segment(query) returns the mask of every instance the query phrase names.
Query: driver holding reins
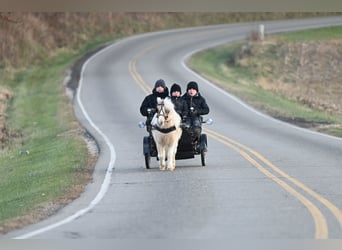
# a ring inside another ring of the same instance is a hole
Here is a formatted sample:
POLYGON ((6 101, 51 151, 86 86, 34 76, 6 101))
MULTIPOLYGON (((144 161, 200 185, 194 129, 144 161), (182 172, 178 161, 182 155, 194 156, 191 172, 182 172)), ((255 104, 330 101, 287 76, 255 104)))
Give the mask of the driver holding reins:
POLYGON ((163 79, 158 79, 160 80, 157 80, 151 94, 145 97, 140 107, 140 112, 142 115, 147 117, 146 124, 148 132, 151 128, 151 121, 153 116, 156 112, 157 108, 157 97, 159 97, 162 99, 164 99, 169 96, 169 91, 163 79))

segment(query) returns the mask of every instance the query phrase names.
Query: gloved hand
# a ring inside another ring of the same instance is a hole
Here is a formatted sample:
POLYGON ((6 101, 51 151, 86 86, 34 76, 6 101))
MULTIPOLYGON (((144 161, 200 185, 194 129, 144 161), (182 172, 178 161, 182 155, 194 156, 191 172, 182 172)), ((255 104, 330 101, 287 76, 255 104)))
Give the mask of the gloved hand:
POLYGON ((156 112, 156 109, 154 108, 148 108, 147 111, 148 114, 152 114, 156 112))
POLYGON ((197 109, 196 109, 193 107, 190 108, 190 113, 192 116, 196 116, 198 113, 197 109))
POLYGON ((189 129, 191 125, 189 120, 183 120, 182 124, 181 122, 181 127, 185 129, 189 129))

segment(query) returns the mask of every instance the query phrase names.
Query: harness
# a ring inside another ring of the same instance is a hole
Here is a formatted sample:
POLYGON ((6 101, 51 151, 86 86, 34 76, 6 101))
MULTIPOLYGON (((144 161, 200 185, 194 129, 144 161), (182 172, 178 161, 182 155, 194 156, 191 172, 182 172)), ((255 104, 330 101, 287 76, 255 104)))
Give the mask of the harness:
POLYGON ((163 128, 165 129, 160 128, 157 126, 152 126, 152 129, 154 129, 162 133, 169 133, 176 130, 176 126, 174 126, 167 128, 163 128))

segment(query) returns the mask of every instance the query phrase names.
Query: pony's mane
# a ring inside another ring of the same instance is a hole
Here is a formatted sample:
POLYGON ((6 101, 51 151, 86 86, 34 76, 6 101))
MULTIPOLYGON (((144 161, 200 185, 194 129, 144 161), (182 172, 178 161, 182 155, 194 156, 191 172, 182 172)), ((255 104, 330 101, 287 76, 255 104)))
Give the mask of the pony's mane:
POLYGON ((174 105, 169 97, 168 97, 164 99, 164 105, 165 109, 170 111, 170 112, 174 110, 174 105))
POLYGON ((164 99, 159 98, 161 97, 157 97, 157 102, 158 104, 162 104, 164 105, 164 109, 171 111, 175 110, 174 109, 174 105, 170 97, 167 97, 164 99))

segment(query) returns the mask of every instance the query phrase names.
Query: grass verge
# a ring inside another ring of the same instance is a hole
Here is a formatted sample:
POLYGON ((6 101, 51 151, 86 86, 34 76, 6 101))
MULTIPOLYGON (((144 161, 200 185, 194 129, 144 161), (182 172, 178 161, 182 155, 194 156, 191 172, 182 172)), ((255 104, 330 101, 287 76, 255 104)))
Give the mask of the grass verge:
POLYGON ((7 80, 5 85, 15 93, 9 104, 7 123, 16 136, 12 138, 8 146, 0 154, 0 232, 4 233, 46 217, 54 213, 62 206, 79 196, 85 186, 90 180, 95 159, 88 154, 88 149, 83 136, 84 132, 74 117, 72 103, 65 93, 63 82, 66 70, 79 56, 103 43, 109 39, 93 41, 77 51, 61 51, 52 58, 45 61, 40 65, 18 71, 11 80, 7 80))
MULTIPOLYGON (((314 129, 318 131, 342 137, 342 116, 336 113, 319 110, 308 106, 297 100, 290 99, 283 93, 263 88, 258 82, 260 79, 265 77, 265 71, 261 72, 257 70, 251 62, 248 66, 235 63, 236 51, 240 49, 246 42, 237 43, 224 45, 204 51, 198 53, 189 60, 188 65, 194 70, 206 78, 217 84, 231 93, 237 96, 250 105, 274 117, 294 124, 303 127, 314 129)), ((327 28, 282 34, 275 37, 283 42, 290 41, 317 41, 342 39, 342 27, 327 28)), ((261 56, 268 58, 264 59, 259 58, 260 55, 252 55, 250 61, 254 60, 261 64, 263 60, 273 61, 281 59, 276 56, 276 52, 271 53, 268 51, 261 56)), ((273 77, 270 73, 267 77, 273 77)))

